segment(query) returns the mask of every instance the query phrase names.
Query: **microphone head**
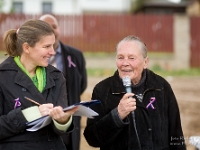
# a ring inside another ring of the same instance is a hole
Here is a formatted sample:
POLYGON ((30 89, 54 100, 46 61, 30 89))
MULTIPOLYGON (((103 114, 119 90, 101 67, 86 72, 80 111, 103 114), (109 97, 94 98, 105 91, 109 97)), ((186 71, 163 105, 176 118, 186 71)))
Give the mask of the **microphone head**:
POLYGON ((131 80, 129 76, 126 76, 122 78, 123 85, 126 87, 132 86, 131 85, 131 80))

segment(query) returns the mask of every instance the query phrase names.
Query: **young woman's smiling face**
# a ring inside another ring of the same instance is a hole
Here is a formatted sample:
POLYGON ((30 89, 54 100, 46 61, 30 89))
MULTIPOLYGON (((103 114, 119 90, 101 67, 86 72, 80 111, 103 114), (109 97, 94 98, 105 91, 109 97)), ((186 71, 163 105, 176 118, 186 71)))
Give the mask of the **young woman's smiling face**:
POLYGON ((135 84, 139 83, 140 80, 142 75, 143 69, 146 69, 148 64, 148 58, 144 58, 142 51, 142 48, 139 42, 135 41, 123 41, 123 42, 119 44, 117 51, 116 59, 116 63, 118 70, 120 78, 122 78, 125 76, 129 76, 133 84, 135 84))
POLYGON ((45 67, 48 66, 48 62, 50 57, 53 55, 55 55, 55 51, 54 50, 53 45, 55 42, 55 35, 53 34, 51 35, 49 35, 41 37, 40 41, 37 42, 34 46, 35 47, 30 47, 29 45, 27 52, 28 52, 29 62, 31 65, 32 63, 32 67, 41 66, 45 67))

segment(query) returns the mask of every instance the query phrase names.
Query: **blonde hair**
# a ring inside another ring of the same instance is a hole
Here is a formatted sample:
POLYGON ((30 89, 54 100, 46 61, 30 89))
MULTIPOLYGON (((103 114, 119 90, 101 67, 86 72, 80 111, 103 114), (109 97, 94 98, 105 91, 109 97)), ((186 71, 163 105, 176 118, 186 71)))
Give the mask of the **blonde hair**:
POLYGON ((3 37, 4 49, 8 55, 9 55, 13 57, 17 56, 21 56, 23 49, 22 51, 22 46, 25 42, 29 44, 29 46, 34 47, 37 42, 44 36, 50 35, 54 34, 54 32, 50 25, 47 23, 43 21, 39 20, 28 20, 18 29, 13 29, 6 31, 3 37))

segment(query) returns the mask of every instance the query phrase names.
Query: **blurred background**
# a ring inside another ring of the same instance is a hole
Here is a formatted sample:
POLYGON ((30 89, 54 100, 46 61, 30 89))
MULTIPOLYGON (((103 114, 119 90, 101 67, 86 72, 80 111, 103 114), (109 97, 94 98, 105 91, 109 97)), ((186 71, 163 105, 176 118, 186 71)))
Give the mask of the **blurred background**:
MULTIPOLYGON (((183 129, 188 150, 194 150, 195 146, 191 145, 189 142, 191 136, 200 136, 200 123, 199 119, 200 95, 199 88, 200 90, 200 29, 200 0, 33 0, 0 0, 0 60, 3 61, 6 57, 4 54, 2 39, 4 32, 9 29, 18 29, 22 23, 29 19, 38 19, 42 14, 49 13, 55 15, 59 22, 61 33, 61 40, 65 43, 80 49, 83 53, 86 59, 88 78, 88 87, 82 96, 82 100, 90 100, 93 88, 99 81, 113 74, 116 69, 115 64, 115 47, 118 41, 128 35, 132 34, 142 39, 147 46, 150 60, 149 68, 166 78, 169 81, 173 88, 179 104, 181 115, 183 129)), ((90 147, 82 136, 81 143, 81 150, 94 150, 95 148, 90 147)), ((82 131, 85 129, 86 118, 82 117, 82 131)))

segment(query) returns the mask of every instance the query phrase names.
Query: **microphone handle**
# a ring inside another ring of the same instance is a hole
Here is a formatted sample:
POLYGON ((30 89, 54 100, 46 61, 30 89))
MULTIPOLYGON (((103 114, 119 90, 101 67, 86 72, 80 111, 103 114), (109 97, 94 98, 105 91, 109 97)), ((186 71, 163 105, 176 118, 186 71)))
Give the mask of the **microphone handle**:
POLYGON ((132 91, 131 86, 126 86, 126 92, 128 93, 132 93, 132 91))
MULTIPOLYGON (((131 113, 132 115, 134 128, 136 133, 137 141, 138 141, 139 149, 141 150, 141 145, 139 137, 136 126, 135 116, 135 112, 133 110, 131 113)), ((126 86, 126 92, 128 93, 132 93, 132 91, 131 86, 126 86)), ((132 96, 136 98, 138 97, 134 96, 132 96)))
MULTIPOLYGON (((128 93, 132 93, 132 91, 131 86, 126 86, 126 92, 128 93)), ((133 119, 135 120, 135 116, 134 111, 132 111, 132 115, 134 118, 133 119)), ((135 97, 136 99, 136 96, 132 96, 135 97)))

